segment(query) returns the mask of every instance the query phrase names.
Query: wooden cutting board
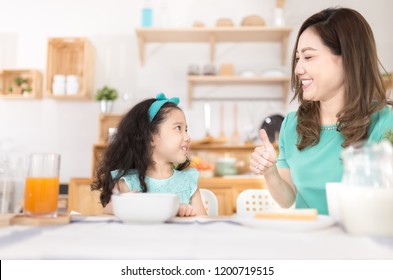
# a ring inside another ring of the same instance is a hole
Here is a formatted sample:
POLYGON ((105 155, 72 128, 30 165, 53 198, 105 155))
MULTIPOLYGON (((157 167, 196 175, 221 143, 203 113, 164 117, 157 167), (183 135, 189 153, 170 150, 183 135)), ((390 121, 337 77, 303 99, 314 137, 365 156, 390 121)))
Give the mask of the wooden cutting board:
POLYGON ((1 214, 0 217, 0 227, 3 226, 9 226, 10 224, 11 219, 16 215, 14 214, 1 214))
POLYGON ((33 217, 29 217, 25 216, 22 214, 19 214, 11 216, 10 215, 8 225, 27 225, 38 226, 55 225, 68 224, 70 221, 70 216, 68 215, 59 215, 55 218, 49 218, 33 217))

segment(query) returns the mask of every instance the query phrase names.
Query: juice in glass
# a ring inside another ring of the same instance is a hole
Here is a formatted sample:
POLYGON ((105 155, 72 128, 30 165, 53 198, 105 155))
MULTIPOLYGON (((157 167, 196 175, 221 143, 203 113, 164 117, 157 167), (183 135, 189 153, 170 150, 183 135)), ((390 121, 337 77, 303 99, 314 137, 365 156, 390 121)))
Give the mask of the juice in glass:
POLYGON ((29 160, 29 167, 25 182, 24 207, 24 211, 25 215, 33 217, 57 217, 57 211, 59 187, 59 178, 60 158, 60 154, 31 154, 29 160))
POLYGON ((47 178, 43 177, 27 177, 25 185, 25 200, 24 207, 25 213, 29 215, 48 216, 54 216, 57 210, 58 201, 59 185, 59 181, 58 177, 47 178))

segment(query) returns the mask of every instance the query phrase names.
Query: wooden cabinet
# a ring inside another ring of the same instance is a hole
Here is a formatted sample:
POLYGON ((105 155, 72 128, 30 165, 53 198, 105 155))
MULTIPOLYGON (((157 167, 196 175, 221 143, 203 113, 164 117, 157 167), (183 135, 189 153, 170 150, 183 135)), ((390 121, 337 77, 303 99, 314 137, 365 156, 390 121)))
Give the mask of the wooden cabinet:
POLYGON ((48 41, 47 60, 46 83, 46 95, 51 98, 71 100, 75 99, 79 100, 83 99, 88 100, 92 98, 93 92, 94 59, 94 50, 92 45, 87 38, 49 38, 48 41), (55 75, 61 75, 63 76, 74 75, 78 77, 79 87, 79 92, 71 95, 63 94, 55 95, 52 90, 52 87, 55 75))
POLYGON ((101 113, 99 116, 99 128, 98 143, 104 144, 108 143, 109 139, 109 129, 112 128, 116 128, 124 115, 123 114, 109 113, 101 113))
POLYGON ((238 177, 234 176, 229 178, 222 177, 206 178, 200 178, 198 184, 199 188, 209 189, 216 194, 218 201, 218 215, 231 215, 236 213, 236 201, 239 194, 243 191, 247 189, 261 189, 266 187, 264 178, 261 176, 238 177))
POLYGON ((68 189, 68 207, 67 205, 68 212, 72 211, 76 211, 84 215, 99 215, 103 214, 103 208, 99 198, 100 192, 91 190, 91 183, 93 182, 93 178, 71 178, 68 189))
POLYGON ((42 75, 40 71, 32 69, 15 69, 11 70, 0 70, 0 98, 5 99, 38 99, 42 98, 42 75))

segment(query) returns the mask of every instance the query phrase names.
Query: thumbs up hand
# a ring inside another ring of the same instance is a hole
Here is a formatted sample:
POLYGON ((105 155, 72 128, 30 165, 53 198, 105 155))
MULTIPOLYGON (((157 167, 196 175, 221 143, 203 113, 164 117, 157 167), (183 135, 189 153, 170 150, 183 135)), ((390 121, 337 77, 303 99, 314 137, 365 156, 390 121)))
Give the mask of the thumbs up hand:
POLYGON ((265 175, 271 172, 275 166, 277 159, 277 155, 276 151, 274 147, 270 142, 267 134, 265 130, 261 129, 259 133, 260 138, 263 142, 262 146, 255 148, 255 149, 251 156, 250 165, 250 170, 256 174, 265 175))

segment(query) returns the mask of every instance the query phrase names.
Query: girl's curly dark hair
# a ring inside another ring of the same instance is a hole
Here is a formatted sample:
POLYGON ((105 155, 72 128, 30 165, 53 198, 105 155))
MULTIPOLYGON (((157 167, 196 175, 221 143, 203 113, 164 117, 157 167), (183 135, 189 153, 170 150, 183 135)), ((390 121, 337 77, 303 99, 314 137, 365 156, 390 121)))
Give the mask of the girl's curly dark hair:
MULTIPOLYGON (((133 169, 137 170, 140 182, 143 192, 147 192, 147 185, 145 181, 146 171, 149 166, 153 164, 152 157, 152 142, 153 136, 159 132, 159 126, 165 119, 168 113, 174 110, 181 110, 177 105, 171 102, 165 103, 151 122, 148 115, 149 106, 157 99, 147 99, 134 106, 122 119, 117 128, 117 132, 105 151, 98 165, 95 181, 91 185, 91 190, 96 190, 101 191, 100 200, 104 208, 110 201, 113 188, 120 179, 128 170, 133 169), (110 172, 117 169, 119 171, 116 177, 112 178, 110 172)), ((190 162, 188 159, 183 163, 179 164, 175 169, 182 170, 189 166, 190 162)))

